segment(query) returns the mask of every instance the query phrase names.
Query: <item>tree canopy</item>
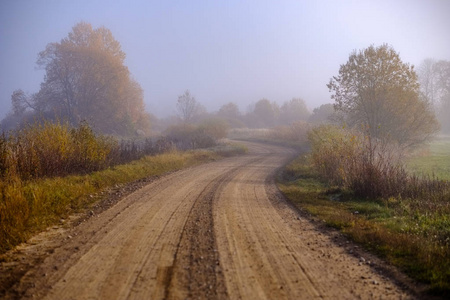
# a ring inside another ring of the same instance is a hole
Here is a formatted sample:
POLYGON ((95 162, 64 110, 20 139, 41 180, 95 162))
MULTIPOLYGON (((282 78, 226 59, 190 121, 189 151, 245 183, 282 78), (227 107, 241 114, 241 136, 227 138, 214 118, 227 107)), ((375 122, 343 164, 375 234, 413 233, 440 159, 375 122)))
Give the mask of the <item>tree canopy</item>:
POLYGON ((281 124, 288 125, 293 123, 297 121, 306 121, 310 114, 306 105, 303 99, 299 98, 294 98, 284 103, 283 104, 280 109, 280 116, 279 116, 281 124))
POLYGON ((276 123, 279 113, 279 107, 275 102, 271 102, 267 99, 264 98, 256 102, 253 113, 254 114, 256 118, 257 126, 255 127, 272 127, 276 125, 276 123))
POLYGON ((344 114, 346 123, 350 126, 361 128, 368 137, 386 143, 395 143, 404 148, 413 147, 426 141, 437 131, 439 127, 432 109, 428 102, 422 100, 419 96, 419 85, 414 67, 401 61, 398 53, 391 47, 385 44, 378 47, 371 46, 365 49, 352 52, 346 64, 340 66, 339 75, 333 77, 327 85, 335 102, 334 106, 337 111, 344 114))
POLYGON ((148 130, 149 124, 149 119, 144 109, 143 92, 139 84, 131 78, 129 70, 124 64, 125 54, 121 49, 121 45, 113 36, 110 30, 104 27, 95 29, 88 23, 81 22, 74 26, 69 34, 58 43, 49 43, 44 51, 39 53, 37 64, 46 71, 45 78, 38 93, 27 97, 20 90, 15 92, 12 97, 14 113, 22 113, 28 108, 47 117, 60 118, 64 119, 75 125, 84 120, 93 125, 96 129, 105 133, 129 134, 139 130, 148 130))
POLYGON ((185 93, 179 96, 176 105, 179 115, 184 123, 192 123, 197 116, 205 112, 205 108, 199 103, 196 100, 191 94, 189 90, 186 90, 185 93))
POLYGON ((436 111, 442 127, 442 131, 446 133, 450 133, 450 61, 442 60, 438 61, 431 59, 427 59, 423 61, 418 70, 421 94, 424 99, 432 104, 436 111))
POLYGON ((308 117, 308 122, 315 124, 330 123, 333 121, 332 118, 335 112, 335 110, 333 104, 329 103, 325 104, 324 104, 317 108, 313 109, 313 110, 312 114, 308 117))

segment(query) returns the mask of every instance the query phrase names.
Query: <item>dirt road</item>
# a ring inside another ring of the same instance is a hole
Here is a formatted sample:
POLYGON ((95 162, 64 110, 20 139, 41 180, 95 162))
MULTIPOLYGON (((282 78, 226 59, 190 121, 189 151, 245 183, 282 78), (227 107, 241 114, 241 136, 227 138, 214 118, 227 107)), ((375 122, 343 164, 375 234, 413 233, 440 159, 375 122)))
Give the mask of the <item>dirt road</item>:
POLYGON ((248 143, 249 155, 231 158, 173 173, 151 183, 126 197, 109 209, 92 217, 69 231, 61 233, 64 237, 61 244, 53 249, 43 261, 25 275, 15 289, 20 292, 9 297, 57 299, 358 299, 409 299, 408 295, 386 278, 375 272, 365 259, 349 255, 349 245, 340 246, 335 237, 323 234, 311 223, 290 206, 279 193, 273 181, 273 175, 293 154, 291 150, 280 147, 248 143))

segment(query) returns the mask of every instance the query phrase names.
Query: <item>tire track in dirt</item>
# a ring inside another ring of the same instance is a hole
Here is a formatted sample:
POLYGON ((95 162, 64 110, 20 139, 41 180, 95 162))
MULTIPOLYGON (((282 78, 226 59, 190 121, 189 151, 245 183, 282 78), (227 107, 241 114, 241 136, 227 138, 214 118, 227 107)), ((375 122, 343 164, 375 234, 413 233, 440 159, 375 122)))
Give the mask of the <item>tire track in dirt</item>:
POLYGON ((76 236, 66 240, 67 244, 58 249, 41 265, 27 275, 18 290, 25 290, 21 295, 25 297, 34 297, 52 299, 152 299, 177 298, 181 295, 212 295, 226 295, 224 281, 220 272, 206 272, 213 261, 217 265, 218 254, 215 250, 211 213, 212 196, 222 183, 232 178, 232 173, 254 160, 253 155, 225 160, 175 173, 161 179, 128 196, 109 210, 88 220, 77 228, 76 236), (188 268, 184 273, 180 267, 187 256, 190 260, 188 265, 198 270, 192 277, 188 268), (187 285, 179 278, 190 278, 187 285), (193 230, 199 234, 192 235, 193 230))
POLYGON ((243 168, 221 193, 217 197, 214 208, 215 232, 228 292, 230 299, 372 299, 380 298, 387 299, 406 299, 411 297, 386 279, 373 271, 370 267, 360 264, 358 259, 345 253, 342 248, 332 242, 330 237, 324 236, 310 223, 305 220, 301 221, 297 212, 293 210, 276 188, 274 182, 274 175, 289 155, 284 148, 272 147, 274 154, 269 156, 248 168, 243 168))
POLYGON ((335 243, 332 237, 321 234, 312 223, 304 219, 287 203, 274 184, 274 173, 294 154, 291 150, 280 147, 246 142, 250 151, 248 155, 226 159, 168 175, 129 195, 108 210, 92 217, 72 230, 60 247, 53 250, 42 263, 31 270, 16 287, 17 293, 11 293, 9 298, 67 299, 315 299, 409 299, 409 295, 365 265, 358 265, 358 259, 347 254, 347 250, 335 243))
MULTIPOLYGON (((174 275, 170 283, 169 293, 167 295, 169 299, 182 299, 186 298, 207 299, 226 299, 228 298, 219 259, 214 231, 213 214, 212 215, 214 195, 233 179, 234 175, 242 166, 239 166, 222 175, 207 185, 195 202, 190 213, 182 234, 178 250, 175 257, 174 271, 174 275)), ((254 159, 246 164, 254 163, 254 159)))
POLYGON ((158 269, 156 280, 158 287, 157 292, 150 295, 145 287, 140 288, 138 282, 132 289, 144 291, 142 293, 134 293, 130 295, 130 299, 146 299, 151 296, 151 299, 228 299, 222 272, 220 268, 219 258, 213 230, 213 220, 212 216, 213 196, 221 187, 233 178, 233 174, 239 169, 248 164, 253 163, 253 159, 237 167, 233 167, 214 179, 203 180, 206 185, 196 198, 192 205, 187 218, 184 224, 181 235, 174 254, 170 256, 171 264, 158 269))

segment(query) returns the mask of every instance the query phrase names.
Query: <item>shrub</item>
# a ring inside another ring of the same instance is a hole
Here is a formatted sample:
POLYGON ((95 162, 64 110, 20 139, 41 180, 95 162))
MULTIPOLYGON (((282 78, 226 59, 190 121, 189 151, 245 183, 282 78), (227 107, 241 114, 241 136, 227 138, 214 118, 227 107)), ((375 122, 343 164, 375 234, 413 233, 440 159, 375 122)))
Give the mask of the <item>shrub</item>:
POLYGON ((357 157, 361 146, 361 138, 357 133, 346 130, 330 125, 324 125, 312 129, 308 134, 308 139, 312 150, 311 154, 312 160, 320 175, 332 184, 344 186, 348 181, 348 177, 353 160, 357 157))
POLYGON ((270 130, 269 138, 278 141, 287 142, 294 145, 301 146, 306 145, 308 138, 308 132, 310 129, 310 125, 303 121, 297 121, 290 125, 282 126, 278 126, 270 130))
POLYGON ((178 149, 183 150, 192 149, 207 148, 215 146, 218 140, 227 136, 228 126, 226 122, 219 119, 209 119, 199 125, 187 124, 180 124, 171 126, 166 132, 167 138, 175 144, 178 149))
POLYGON ((227 135, 229 127, 228 123, 224 120, 216 118, 211 118, 204 121, 199 125, 198 130, 201 133, 210 137, 215 140, 224 139, 227 135))
POLYGON ((67 175, 73 173, 86 173, 102 169, 110 165, 111 161, 111 153, 117 146, 117 142, 111 138, 96 135, 87 123, 83 123, 77 128, 72 128, 66 123, 55 123, 45 122, 41 124, 36 123, 16 132, 12 132, 7 138, 4 133, 0 139, 0 172, 3 176, 3 178, 16 176, 24 180, 35 178, 59 176, 67 175))
POLYGON ((308 136, 312 148, 311 158, 320 175, 331 184, 347 188, 352 191, 359 197, 380 198, 398 197, 407 198, 436 197, 440 199, 447 197, 450 189, 450 183, 432 178, 421 178, 409 175, 402 165, 401 152, 394 147, 374 141, 355 131, 345 129, 330 125, 324 125, 311 130, 308 136))

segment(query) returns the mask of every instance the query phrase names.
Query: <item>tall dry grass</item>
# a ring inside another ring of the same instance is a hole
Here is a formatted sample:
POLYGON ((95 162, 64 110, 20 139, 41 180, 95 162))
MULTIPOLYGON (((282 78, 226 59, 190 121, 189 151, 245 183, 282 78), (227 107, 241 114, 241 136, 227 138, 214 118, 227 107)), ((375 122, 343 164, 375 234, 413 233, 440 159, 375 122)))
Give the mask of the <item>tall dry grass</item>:
MULTIPOLYGON (((399 267, 412 277, 430 285, 428 292, 441 295, 450 296, 450 190, 449 183, 431 178, 420 178, 401 172, 399 178, 395 180, 396 172, 390 173, 385 184, 380 176, 367 176, 356 180, 360 183, 374 178, 382 185, 387 187, 382 190, 383 194, 400 194, 397 196, 372 198, 363 193, 367 190, 362 188, 359 193, 365 197, 357 196, 350 189, 352 182, 346 182, 361 172, 345 177, 341 172, 354 170, 343 161, 343 153, 358 153, 356 149, 350 150, 346 148, 357 142, 344 139, 348 143, 325 144, 323 152, 313 153, 319 149, 314 148, 312 154, 300 156, 286 167, 282 177, 280 187, 284 194, 295 203, 331 226, 336 227, 356 241, 387 259, 391 263, 399 267), (327 180, 328 170, 337 176, 336 185, 327 180), (330 162, 326 161, 325 153, 329 154, 330 162), (331 167, 341 168, 340 173, 331 167), (338 152, 341 147, 345 149, 338 152)), ((334 128, 321 128, 332 138, 340 139, 334 128)), ((380 190, 369 187, 369 195, 380 190)), ((339 132, 345 136, 352 138, 349 132, 339 132)), ((327 135, 322 135, 321 143, 325 143, 327 135)))
POLYGON ((268 136, 269 139, 299 148, 305 149, 308 142, 308 133, 312 126, 306 122, 302 121, 298 121, 288 125, 282 126, 278 126, 270 130, 268 136))
POLYGON ((119 141, 113 137, 96 134, 92 128, 86 123, 81 123, 78 127, 74 128, 67 123, 55 122, 57 123, 45 122, 30 125, 22 129, 8 134, 3 133, 0 137, 0 180, 17 177, 21 180, 28 180, 46 177, 66 176, 72 174, 85 174, 101 170, 109 167, 139 159, 147 155, 154 155, 174 150, 173 143, 163 137, 156 140, 123 140, 119 141))
POLYGON ((27 240, 31 235, 59 222, 60 218, 64 218, 72 213, 85 208, 95 201, 101 199, 101 192, 109 188, 152 176, 161 175, 167 172, 173 171, 200 163, 216 160, 218 156, 213 151, 181 152, 174 151, 167 153, 143 157, 139 160, 87 174, 68 175, 63 177, 43 178, 28 180, 22 180, 17 177, 6 180, 0 180, 0 253, 7 251, 18 244, 27 240))
POLYGON ((18 177, 22 180, 27 180, 44 177, 63 176, 75 173, 86 173, 102 169, 110 165, 112 157, 110 155, 117 146, 117 142, 111 138, 98 135, 97 136, 87 124, 83 123, 77 128, 72 128, 66 123, 54 123, 44 122, 28 126, 18 132, 13 132, 7 137, 4 133, 0 138, 0 173, 4 180, 18 177))
POLYGON ((22 130, 0 135, 0 253, 5 251, 26 240, 30 235, 58 222, 61 218, 90 204, 96 198, 91 196, 106 188, 117 185, 179 169, 188 166, 217 159, 219 155, 237 154, 243 152, 235 147, 215 151, 178 152, 173 148, 174 144, 167 139, 135 141, 131 140, 119 142, 112 138, 96 134, 86 123, 74 129, 65 123, 46 123, 31 125, 22 130))
POLYGON ((397 197, 417 199, 421 198, 444 199, 449 196, 450 182, 430 177, 419 177, 408 173, 403 166, 401 149, 388 145, 379 144, 375 141, 369 139, 358 132, 328 125, 315 128, 309 132, 308 137, 312 148, 311 157, 313 162, 320 175, 331 184, 343 187, 353 191, 358 197, 379 198, 397 197))

